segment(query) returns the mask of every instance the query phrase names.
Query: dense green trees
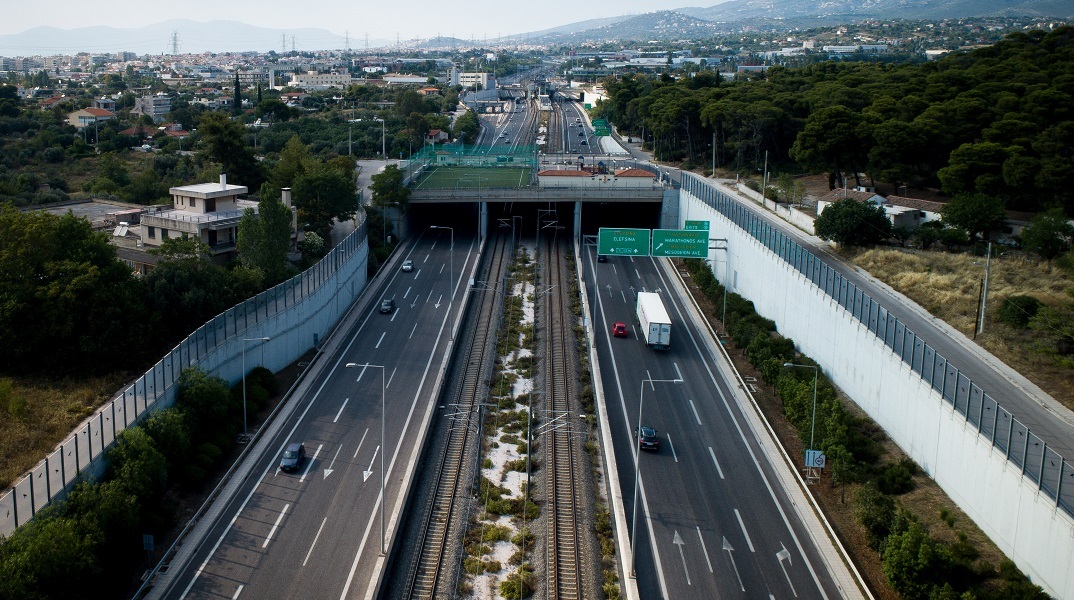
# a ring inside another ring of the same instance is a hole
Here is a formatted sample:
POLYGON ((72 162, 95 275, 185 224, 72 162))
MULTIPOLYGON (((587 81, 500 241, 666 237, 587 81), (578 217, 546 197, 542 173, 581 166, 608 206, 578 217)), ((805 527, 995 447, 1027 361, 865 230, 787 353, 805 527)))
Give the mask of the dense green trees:
POLYGON ((285 279, 291 271, 288 262, 287 254, 290 247, 292 227, 292 212, 275 193, 272 193, 263 186, 257 212, 250 208, 245 209, 239 226, 237 248, 240 262, 246 267, 260 271, 263 275, 266 284, 271 286, 285 279))
POLYGON ((198 133, 202 140, 204 153, 211 160, 220 164, 223 172, 227 174, 231 180, 252 189, 258 189, 264 180, 262 169, 254 156, 253 149, 245 144, 245 128, 242 123, 231 120, 226 114, 215 112, 204 113, 198 125, 198 133))
POLYGON ((885 64, 877 62, 823 62, 796 68, 772 67, 765 77, 719 84, 714 80, 629 74, 603 82, 610 97, 594 109, 594 116, 609 117, 624 135, 642 136, 660 160, 684 160, 687 168, 706 164, 714 155, 717 165, 748 172, 761 167, 767 150, 770 165, 793 161, 810 170, 832 172, 832 186, 838 184, 841 173, 851 178, 860 175, 896 184, 942 186, 947 194, 979 193, 1002 199, 1011 210, 1033 210, 1055 206, 1074 216, 1074 192, 1068 184, 1074 177, 1074 161, 1069 160, 1074 119, 1074 27, 1065 26, 1050 32, 1015 33, 993 46, 923 64, 885 64))
POLYGON ((887 218, 882 207, 849 198, 837 201, 827 206, 813 224, 816 235, 826 240, 831 240, 843 245, 858 246, 875 244, 891 236, 892 232, 891 223, 887 218))
POLYGON ((981 193, 960 193, 943 206, 942 212, 944 224, 964 230, 970 237, 970 241, 974 240, 978 234, 983 234, 987 240, 989 231, 999 226, 1004 220, 1006 216, 1003 201, 999 198, 981 193))

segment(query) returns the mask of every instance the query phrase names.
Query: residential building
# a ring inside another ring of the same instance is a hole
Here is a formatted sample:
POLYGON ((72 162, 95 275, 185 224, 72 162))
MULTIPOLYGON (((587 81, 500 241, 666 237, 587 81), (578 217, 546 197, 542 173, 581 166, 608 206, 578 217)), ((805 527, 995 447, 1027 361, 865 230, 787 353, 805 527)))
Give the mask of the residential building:
POLYGON ((248 187, 227 184, 226 174, 221 174, 219 183, 209 183, 172 187, 170 191, 174 203, 171 208, 145 214, 141 216, 142 240, 145 247, 158 247, 169 238, 187 236, 196 238, 209 247, 214 261, 223 264, 235 260, 238 227, 245 208, 258 209, 258 202, 238 198, 248 193, 248 187))
POLYGON ((492 90, 497 89, 497 85, 495 75, 490 73, 460 72, 456 67, 452 67, 448 72, 449 85, 460 85, 464 87, 475 87, 479 90, 492 90))
POLYGON ((90 107, 73 112, 68 114, 67 120, 70 125, 80 129, 113 119, 115 113, 103 109, 90 107))
POLYGON ((93 108, 103 109, 108 111, 115 112, 116 108, 116 103, 114 99, 105 97, 93 100, 93 108))
POLYGON ((335 72, 325 73, 318 73, 313 71, 294 75, 290 85, 307 91, 316 90, 323 90, 331 88, 345 88, 351 84, 353 80, 352 75, 347 72, 339 73, 335 72))
POLYGON ((131 111, 131 115, 147 115, 151 117, 155 123, 163 122, 165 115, 171 111, 171 97, 161 92, 154 95, 147 95, 135 99, 135 105, 131 111))

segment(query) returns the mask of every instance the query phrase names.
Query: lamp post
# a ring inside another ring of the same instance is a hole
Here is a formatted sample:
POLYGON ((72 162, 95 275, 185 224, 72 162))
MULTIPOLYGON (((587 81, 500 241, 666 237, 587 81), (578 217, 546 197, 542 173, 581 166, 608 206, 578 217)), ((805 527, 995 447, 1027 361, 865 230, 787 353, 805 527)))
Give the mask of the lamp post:
POLYGON ((381 520, 381 535, 380 556, 386 555, 385 538, 385 475, 384 456, 387 451, 386 447, 385 428, 386 413, 385 410, 385 366, 366 363, 361 364, 357 363, 346 363, 344 367, 351 368, 361 367, 364 368, 378 368, 381 372, 382 393, 381 394, 381 444, 382 448, 380 453, 381 461, 381 486, 380 490, 381 520))
POLYGON ((255 341, 264 342, 271 339, 268 337, 260 337, 256 338, 243 338, 242 361, 243 398, 243 440, 249 440, 247 425, 246 389, 246 384, 247 374, 245 366, 245 357, 247 342, 255 341))
MULTIPOLYGON (((638 508, 638 502, 640 471, 640 450, 638 444, 634 444, 633 451, 635 459, 635 481, 633 497, 633 512, 631 532, 631 554, 630 577, 636 578, 636 535, 638 508)), ((635 430, 636 434, 640 436, 640 429, 642 421, 642 414, 644 395, 644 387, 646 383, 652 384, 657 383, 682 383, 683 379, 651 379, 647 378, 641 380, 639 400, 638 419, 638 424, 635 430)))
POLYGON ((817 385, 819 370, 817 366, 792 363, 787 362, 782 365, 786 368, 808 368, 814 370, 813 399, 812 408, 810 437, 809 448, 806 450, 812 451, 813 449, 815 425, 815 421, 817 394, 817 385))
POLYGON ((728 240, 725 238, 715 238, 710 241, 718 243, 714 250, 725 250, 725 256, 724 262, 725 268, 725 274, 722 287, 723 289, 722 300, 721 323, 723 331, 726 332, 726 311, 727 289, 729 282, 729 265, 728 240), (721 241, 723 246, 718 246, 721 241))
MULTIPOLYGON (((453 263, 453 227, 447 226, 430 225, 429 229, 449 230, 450 234, 449 261, 449 319, 453 308, 454 286, 453 272, 454 274, 453 263)), ((453 333, 451 338, 453 341, 453 333)))

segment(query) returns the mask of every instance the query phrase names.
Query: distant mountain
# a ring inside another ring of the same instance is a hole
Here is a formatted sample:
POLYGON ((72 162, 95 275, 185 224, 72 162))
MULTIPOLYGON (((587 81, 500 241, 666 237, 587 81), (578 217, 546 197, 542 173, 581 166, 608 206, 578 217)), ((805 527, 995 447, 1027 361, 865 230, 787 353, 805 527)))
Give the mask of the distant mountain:
POLYGON ((726 30, 726 26, 710 21, 697 18, 674 11, 661 11, 630 17, 595 28, 582 30, 563 28, 564 32, 547 34, 538 38, 541 42, 553 44, 567 44, 591 41, 630 40, 683 39, 709 37, 726 30))
MULTIPOLYGON (((293 41, 295 50, 343 49, 346 42, 344 37, 323 29, 306 28, 286 29, 265 28, 232 21, 199 22, 188 20, 172 20, 138 28, 125 29, 100 26, 66 30, 50 27, 39 27, 17 34, 0 35, 0 56, 19 56, 71 54, 80 52, 109 53, 128 51, 138 54, 171 54, 173 32, 178 33, 179 53, 224 52, 291 50, 293 41)), ((388 40, 370 40, 370 46, 389 45, 388 40)), ((351 39, 352 48, 358 45, 351 39)))

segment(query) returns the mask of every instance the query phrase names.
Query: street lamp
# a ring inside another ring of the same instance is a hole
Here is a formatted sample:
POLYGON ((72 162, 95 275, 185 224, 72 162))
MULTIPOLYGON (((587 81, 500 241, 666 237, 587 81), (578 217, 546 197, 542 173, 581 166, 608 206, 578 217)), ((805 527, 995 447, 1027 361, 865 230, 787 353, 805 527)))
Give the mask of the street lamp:
POLYGON ((247 342, 255 341, 264 342, 271 339, 268 337, 260 337, 256 338, 243 338, 242 357, 242 369, 243 391, 243 440, 249 440, 247 425, 246 389, 246 384, 247 374, 245 366, 245 355, 247 346, 247 342))
MULTIPOLYGON (((447 226, 430 225, 429 229, 449 230, 450 234, 449 261, 449 320, 453 309, 454 287, 454 282, 453 275, 454 271, 453 266, 453 227, 447 226)), ((451 334, 451 338, 453 339, 453 334, 451 334)))
MULTIPOLYGON (((630 576, 636 579, 636 537, 638 506, 638 501, 640 470, 640 452, 639 445, 634 443, 632 435, 633 452, 635 459, 635 481, 633 499, 633 512, 631 532, 631 555, 630 576)), ((646 383, 652 384, 657 383, 683 383, 683 378, 671 379, 651 379, 647 378, 641 380, 639 401, 638 418, 638 424, 635 431, 639 437, 642 420, 642 414, 644 395, 644 387, 646 383)))
POLYGON ((349 368, 361 367, 363 368, 377 368, 381 370, 382 389, 381 398, 381 406, 382 410, 381 417, 381 450, 380 454, 381 460, 381 483, 380 494, 381 516, 381 545, 380 556, 386 555, 385 538, 385 476, 384 455, 386 454, 385 421, 386 417, 385 406, 385 366, 366 363, 361 364, 357 363, 346 363, 344 367, 349 368))
POLYGON ((808 451, 813 451, 816 407, 817 395, 817 386, 819 371, 819 367, 812 365, 808 365, 786 362, 782 364, 786 368, 807 368, 815 370, 814 371, 813 398, 811 424, 810 439, 808 451))
MULTIPOLYGON (((721 324, 723 331, 726 332, 726 311, 727 289, 729 283, 729 252, 725 257, 724 263, 725 267, 725 274, 722 289, 723 287, 722 301, 721 324)), ((715 238, 710 241, 723 243, 722 247, 718 245, 713 249, 717 250, 724 250, 726 254, 728 251, 728 240, 725 238, 715 238)))

